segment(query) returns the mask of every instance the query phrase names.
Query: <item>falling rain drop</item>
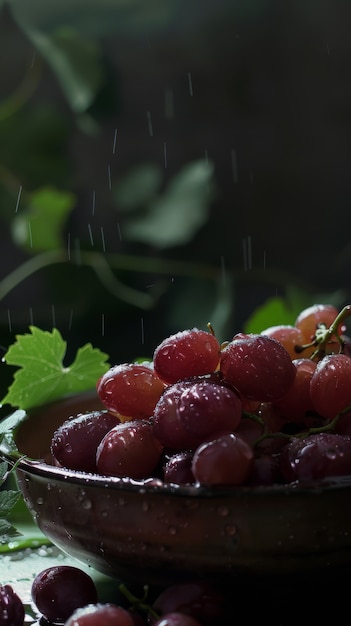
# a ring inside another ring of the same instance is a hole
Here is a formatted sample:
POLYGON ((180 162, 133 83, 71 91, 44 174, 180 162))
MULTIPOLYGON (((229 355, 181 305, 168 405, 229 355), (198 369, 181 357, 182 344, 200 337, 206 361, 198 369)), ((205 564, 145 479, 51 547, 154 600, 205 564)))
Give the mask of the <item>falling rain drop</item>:
POLYGON ((22 191, 22 184, 19 188, 19 190, 16 203, 15 212, 16 214, 18 211, 20 202, 22 191))
POLYGON ((115 129, 114 134, 113 145, 112 150, 112 154, 114 155, 116 151, 117 135, 117 129, 115 129))
POLYGON ((54 305, 53 305, 51 306, 52 316, 52 320, 53 328, 57 327, 56 326, 56 322, 55 307, 54 305))
POLYGON ((90 241, 92 247, 94 247, 94 243, 92 229, 90 223, 88 223, 88 229, 90 241))
POLYGON ((141 321, 141 343, 143 346, 145 341, 144 330, 144 319, 142 316, 141 321))
POLYGON ((70 331, 72 327, 73 317, 73 310, 70 311, 68 326, 68 328, 70 331))
POLYGON ((28 219, 28 235, 30 248, 33 248, 33 243, 32 234, 31 223, 28 219))
POLYGON ((67 253, 68 259, 70 262, 71 258, 71 236, 70 232, 68 232, 67 239, 67 253))
POLYGON ((147 115, 148 127, 149 135, 152 137, 154 133, 153 132, 153 127, 151 119, 151 114, 148 110, 147 115))
POLYGON ((101 234, 102 246, 103 252, 106 252, 105 238, 104 233, 104 229, 102 225, 101 228, 101 234))
POLYGON ((12 332, 12 329, 11 316, 9 308, 7 312, 8 321, 9 331, 12 332))
POLYGON ((244 270, 247 271, 251 269, 252 269, 252 255, 251 238, 249 235, 247 238, 243 239, 243 252, 244 270))
POLYGON ((226 279, 227 275, 226 271, 225 260, 223 256, 221 256, 221 272, 222 284, 225 285, 226 283, 226 279))
POLYGON ((192 73, 188 72, 188 79, 189 91, 191 98, 193 95, 193 86, 191 74, 192 73))

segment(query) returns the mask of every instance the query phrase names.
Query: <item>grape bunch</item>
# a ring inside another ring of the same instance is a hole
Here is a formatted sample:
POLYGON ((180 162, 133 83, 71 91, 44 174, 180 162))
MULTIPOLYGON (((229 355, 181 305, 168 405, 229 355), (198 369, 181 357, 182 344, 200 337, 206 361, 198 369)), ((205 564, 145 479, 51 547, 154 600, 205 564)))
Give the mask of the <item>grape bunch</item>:
MULTIPOLYGON (((220 622, 227 612, 227 601, 224 593, 205 581, 197 580, 170 585, 151 594, 149 588, 145 587, 142 598, 137 597, 121 583, 119 587, 119 593, 110 601, 101 601, 93 579, 85 572, 78 567, 65 565, 58 565, 46 568, 37 574, 31 583, 31 612, 35 614, 40 623, 71 626, 212 626, 220 622)), ((0 585, 0 626, 24 626, 26 619, 25 604, 10 585, 0 585)))
POLYGON ((111 476, 141 480, 153 478, 167 484, 235 487, 303 482, 351 473, 351 351, 346 322, 351 312, 351 304, 339 311, 331 304, 316 304, 301 311, 293 325, 272 326, 256 334, 238 332, 228 341, 220 343, 210 325, 206 330, 195 328, 184 330, 165 338, 155 349, 151 361, 124 363, 113 366, 97 381, 97 392, 102 404, 102 410, 71 417, 54 432, 51 447, 53 462, 59 466, 111 476), (82 436, 86 444, 81 447, 82 436))

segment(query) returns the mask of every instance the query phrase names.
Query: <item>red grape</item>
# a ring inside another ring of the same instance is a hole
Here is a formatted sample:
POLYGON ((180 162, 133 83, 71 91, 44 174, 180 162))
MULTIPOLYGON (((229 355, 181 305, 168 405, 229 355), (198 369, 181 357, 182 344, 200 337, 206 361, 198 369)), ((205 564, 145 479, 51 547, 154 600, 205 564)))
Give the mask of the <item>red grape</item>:
POLYGON ((295 326, 289 325, 275 325, 267 328, 260 333, 263 335, 268 336, 275 339, 281 343, 285 348, 289 354, 292 360, 297 358, 299 352, 296 350, 296 346, 301 346, 304 342, 304 338, 303 334, 301 330, 295 326))
POLYGON ((280 457, 280 470, 285 481, 289 482, 310 480, 349 474, 351 473, 351 438, 333 433, 322 432, 314 434, 304 438, 296 438, 286 445, 282 451, 280 457))
POLYGON ((195 450, 192 465, 192 470, 196 481, 204 485, 240 485, 244 483, 248 477, 252 466, 254 455, 253 449, 243 438, 233 433, 229 433, 209 441, 202 444, 195 450))
POLYGON ((4 585, 0 585, 0 626, 23 626, 25 617, 25 612, 23 603, 19 596, 14 591, 11 585, 6 584, 4 585))
POLYGON ((222 623, 221 621, 224 617, 226 608, 225 595, 218 589, 205 580, 184 581, 186 582, 176 583, 168 586, 159 593, 153 603, 153 608, 161 617, 175 612, 188 615, 200 621, 204 626, 222 623))
MULTIPOLYGON (((328 329, 338 316, 338 311, 336 307, 330 304, 315 304, 306 308, 300 312, 295 321, 295 326, 300 329, 304 337, 303 343, 308 343, 312 342, 315 336, 317 328, 321 325, 324 325, 328 329)), ((346 331, 346 326, 342 323, 338 328, 338 334, 341 335, 346 331)))
POLYGON ((153 356, 153 360, 155 371, 166 383, 171 384, 183 379, 212 373, 216 370, 219 360, 220 344, 214 335, 210 332, 192 328, 194 329, 182 331, 170 336, 162 341, 156 348, 153 356))
POLYGON ((55 460, 60 465, 70 469, 79 470, 87 472, 97 472, 96 459, 97 448, 104 435, 120 421, 115 414, 106 410, 104 411, 95 411, 85 414, 81 414, 70 418, 60 425, 53 435, 51 445, 51 451, 55 460))
POLYGON ((97 591, 94 582, 90 576, 78 568, 71 566, 54 566, 43 570, 33 579, 31 590, 32 599, 34 604, 40 613, 50 622, 65 622, 77 608, 81 608, 88 604, 97 602, 97 591))
POLYGON ((271 485, 279 481, 280 477, 278 458, 278 455, 273 454, 266 452, 256 453, 252 465, 249 477, 248 476, 247 484, 252 486, 265 485, 271 485))
POLYGON ((114 604, 108 603, 97 603, 95 604, 90 604, 82 608, 76 609, 66 622, 64 626, 134 626, 134 621, 130 611, 114 604))
POLYGON ((126 363, 114 366, 105 373, 99 380, 97 384, 97 391, 100 399, 107 409, 116 413, 120 416, 123 422, 123 417, 134 419, 144 419, 151 416, 155 406, 165 387, 165 385, 153 370, 152 364, 126 363))
POLYGON ((163 447, 155 435, 150 421, 138 419, 119 424, 109 431, 102 440, 98 447, 97 454, 97 466, 98 472, 104 475, 110 475, 120 477, 129 477, 135 479, 140 479, 149 477, 156 468, 160 460, 163 447))
POLYGON ((162 617, 155 622, 154 621, 154 626, 203 626, 200 622, 194 618, 188 615, 178 612, 172 612, 162 617))
POLYGON ((280 414, 282 423, 285 421, 291 421, 297 423, 304 423, 307 413, 315 410, 311 397, 310 384, 311 379, 317 367, 316 363, 310 359, 303 358, 293 360, 296 370, 296 375, 292 385, 288 391, 280 398, 273 402, 273 404, 280 414))
POLYGON ((327 355, 319 362, 311 379, 310 386, 311 399, 315 410, 322 416, 331 419, 346 408, 351 405, 351 358, 343 354, 334 354, 332 355, 327 355))
POLYGON ((184 484, 191 484, 195 482, 191 467, 192 465, 193 452, 188 450, 184 451, 181 451, 168 458, 163 469, 163 479, 165 483, 184 484))
POLYGON ((203 380, 188 387, 183 391, 179 399, 178 412, 180 420, 186 431, 191 433, 198 444, 212 436, 217 435, 221 433, 234 431, 240 422, 242 413, 242 404, 240 398, 234 390, 231 390, 225 386, 203 380))
POLYGON ((184 390, 193 384, 193 380, 182 380, 168 387, 164 392, 156 405, 152 420, 154 432, 159 441, 166 447, 177 450, 181 450, 194 447, 197 441, 196 437, 192 436, 185 428, 179 417, 179 407, 180 399, 184 390))
POLYGON ((258 400, 262 402, 275 400, 285 394, 291 386, 297 373, 289 354, 283 346, 276 340, 267 336, 254 334, 239 334, 221 351, 220 364, 220 369, 225 379, 247 398, 258 400))

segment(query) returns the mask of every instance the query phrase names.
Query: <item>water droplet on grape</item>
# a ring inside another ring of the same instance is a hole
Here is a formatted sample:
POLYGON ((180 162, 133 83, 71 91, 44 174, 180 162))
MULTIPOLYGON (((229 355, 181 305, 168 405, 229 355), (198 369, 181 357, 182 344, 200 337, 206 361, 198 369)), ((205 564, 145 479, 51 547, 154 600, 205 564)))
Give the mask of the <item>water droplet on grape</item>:
POLYGON ((42 505, 44 502, 44 498, 42 497, 38 497, 36 500, 36 501, 38 505, 42 505))
POLYGON ((229 524, 225 526, 224 529, 225 534, 229 536, 233 536, 237 534, 237 530, 236 526, 232 524, 229 524))
POLYGON ((82 504, 82 508, 86 510, 90 510, 92 508, 92 504, 91 500, 87 499, 86 499, 84 500, 83 500, 81 504, 82 504))
POLYGON ((218 509, 218 512, 221 517, 225 517, 229 515, 229 511, 228 507, 224 506, 220 506, 218 509))

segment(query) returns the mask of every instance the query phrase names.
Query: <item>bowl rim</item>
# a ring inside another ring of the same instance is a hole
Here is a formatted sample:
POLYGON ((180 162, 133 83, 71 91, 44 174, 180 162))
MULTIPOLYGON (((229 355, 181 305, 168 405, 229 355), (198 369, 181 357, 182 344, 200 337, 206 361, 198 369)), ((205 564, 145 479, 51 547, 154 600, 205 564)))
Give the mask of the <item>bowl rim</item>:
MULTIPOLYGON (((248 485, 230 486, 205 486, 200 484, 190 485, 180 485, 172 483, 165 483, 160 479, 154 477, 138 480, 127 477, 108 476, 52 465, 41 459, 35 459, 22 454, 16 447, 13 435, 23 422, 31 417, 31 410, 13 409, 7 416, 0 421, 0 457, 18 472, 22 472, 28 475, 58 482, 74 484, 84 488, 90 487, 110 488, 114 490, 148 494, 156 494, 180 497, 186 497, 219 498, 224 496, 236 498, 240 497, 283 496, 290 496, 296 494, 318 494, 325 491, 345 489, 351 489, 351 474, 303 482, 295 482, 283 484, 262 485, 252 486, 248 485)), ((66 397, 49 404, 53 405, 67 399, 66 397)), ((42 411, 43 406, 37 408, 42 411)))

